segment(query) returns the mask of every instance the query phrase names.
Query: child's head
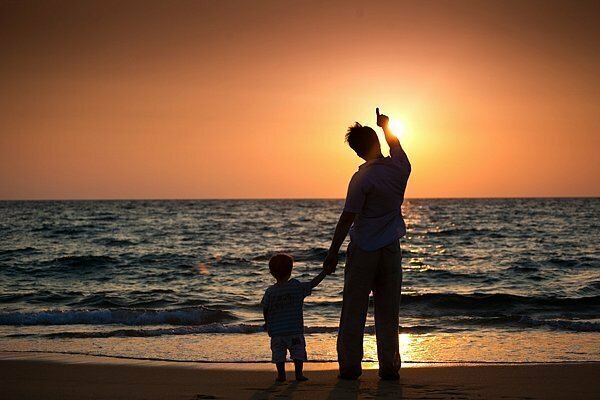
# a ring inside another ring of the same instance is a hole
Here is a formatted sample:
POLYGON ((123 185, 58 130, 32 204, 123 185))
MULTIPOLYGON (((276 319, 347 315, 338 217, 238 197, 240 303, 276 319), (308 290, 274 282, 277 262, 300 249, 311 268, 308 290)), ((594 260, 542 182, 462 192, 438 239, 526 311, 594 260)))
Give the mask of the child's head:
POLYGON ((293 259, 291 255, 285 254, 280 253, 273 256, 269 261, 269 269, 272 275, 279 281, 285 281, 291 276, 291 272, 293 268, 293 259))

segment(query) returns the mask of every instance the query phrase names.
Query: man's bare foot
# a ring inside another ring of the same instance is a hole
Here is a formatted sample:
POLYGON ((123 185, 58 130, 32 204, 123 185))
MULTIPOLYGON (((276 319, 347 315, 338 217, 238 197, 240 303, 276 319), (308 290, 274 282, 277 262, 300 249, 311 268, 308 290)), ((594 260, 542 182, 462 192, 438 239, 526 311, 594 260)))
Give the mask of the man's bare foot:
POLYGON ((296 376, 296 381, 307 381, 308 379, 308 378, 302 375, 298 376, 296 376))

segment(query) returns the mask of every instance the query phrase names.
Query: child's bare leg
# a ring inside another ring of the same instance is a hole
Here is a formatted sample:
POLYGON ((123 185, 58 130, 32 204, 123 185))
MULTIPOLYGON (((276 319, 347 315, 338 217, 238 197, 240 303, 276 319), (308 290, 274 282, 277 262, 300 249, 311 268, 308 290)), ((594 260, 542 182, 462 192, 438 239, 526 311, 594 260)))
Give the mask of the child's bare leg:
POLYGON ((295 376, 297 381, 305 381, 309 379, 303 375, 303 361, 301 360, 294 360, 295 372, 295 376))
POLYGON ((285 362, 277 362, 276 365, 277 370, 278 374, 276 381, 281 382, 286 381, 285 362))

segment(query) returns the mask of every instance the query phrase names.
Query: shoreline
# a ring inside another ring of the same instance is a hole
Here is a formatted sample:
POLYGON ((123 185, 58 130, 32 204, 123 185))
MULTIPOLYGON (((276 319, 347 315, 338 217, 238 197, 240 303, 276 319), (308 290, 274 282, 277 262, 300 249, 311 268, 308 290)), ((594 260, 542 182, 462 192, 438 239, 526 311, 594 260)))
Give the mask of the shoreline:
MULTIPOLYGON (((241 360, 225 361, 221 360, 214 361, 206 360, 186 360, 166 359, 147 357, 135 357, 100 354, 92 354, 77 352, 69 352, 34 350, 0 350, 0 361, 7 360, 39 360, 51 362, 64 362, 69 363, 73 359, 79 358, 93 360, 103 363, 142 363, 146 362, 153 363, 168 363, 193 366, 208 369, 230 369, 234 368, 247 369, 272 369, 272 362, 267 360, 263 361, 251 360, 247 361, 241 360)), ((466 360, 462 361, 402 361, 402 369, 412 368, 435 367, 502 366, 536 365, 600 364, 600 360, 536 361, 518 361, 514 362, 498 361, 477 361, 466 360)), ((304 362, 305 369, 319 370, 324 369, 337 369, 337 360, 309 360, 304 362)), ((363 361, 363 369, 377 369, 377 362, 363 361)))
MULTIPOLYGON (((600 387, 596 377, 600 374, 600 362, 524 364, 443 365, 402 368, 400 383, 378 380, 376 369, 365 369, 360 381, 341 381, 337 379, 337 365, 333 363, 306 363, 306 373, 310 381, 299 383, 292 380, 276 385, 274 368, 271 364, 239 363, 203 363, 158 361, 66 354, 44 353, 1 352, 0 357, 0 396, 4 399, 36 398, 53 399, 76 399, 80 398, 99 399, 117 398, 138 399, 260 399, 279 398, 311 399, 414 398, 498 399, 502 398, 555 399, 569 398, 588 399, 598 398, 600 387)), ((287 365, 288 379, 292 378, 291 365, 287 365)))

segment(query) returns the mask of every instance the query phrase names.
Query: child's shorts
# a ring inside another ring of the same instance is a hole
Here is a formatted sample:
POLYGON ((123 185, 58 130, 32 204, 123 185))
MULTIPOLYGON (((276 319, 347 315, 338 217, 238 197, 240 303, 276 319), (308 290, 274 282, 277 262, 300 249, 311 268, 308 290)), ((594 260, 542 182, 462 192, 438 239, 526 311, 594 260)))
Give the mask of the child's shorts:
POLYGON ((307 361, 306 345, 304 335, 300 334, 299 335, 277 336, 271 337, 272 362, 275 363, 286 361, 287 350, 289 350, 291 360, 307 361))

